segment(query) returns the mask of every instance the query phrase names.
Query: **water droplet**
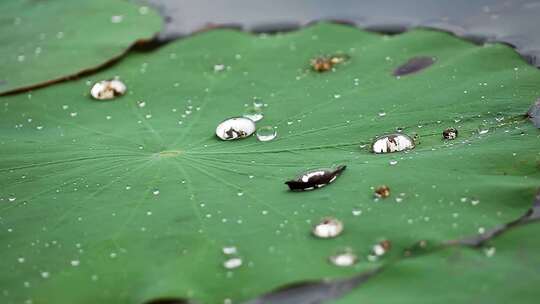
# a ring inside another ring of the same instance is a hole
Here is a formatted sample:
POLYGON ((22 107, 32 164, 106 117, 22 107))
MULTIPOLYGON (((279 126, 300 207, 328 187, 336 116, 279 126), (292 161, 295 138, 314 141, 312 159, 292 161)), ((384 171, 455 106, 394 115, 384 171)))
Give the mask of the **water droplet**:
POLYGON ((262 142, 270 141, 276 138, 277 136, 277 132, 273 127, 269 126, 265 126, 257 129, 256 134, 257 139, 262 142))
POLYGON ((384 185, 380 186, 375 189, 374 196, 378 198, 386 198, 390 196, 390 189, 388 186, 384 185))
POLYGON ((321 220, 321 222, 314 226, 312 231, 313 235, 319 238, 333 238, 339 236, 342 232, 344 228, 342 222, 334 218, 325 218, 321 220))
POLYGON ((41 277, 44 278, 49 278, 50 277, 50 273, 48 272, 41 272, 41 277))
POLYGON ((442 134, 444 139, 451 140, 456 139, 458 135, 458 130, 454 128, 448 128, 444 130, 442 134))
POLYGON ((160 193, 159 189, 154 189, 153 191, 152 189, 152 194, 155 195, 159 195, 160 193))
POLYGON ((20 257, 16 260, 20 263, 24 263, 25 262, 25 258, 21 257, 20 257))
POLYGON ((234 257, 227 260, 223 263, 223 266, 227 269, 235 269, 241 266, 242 266, 242 259, 238 257, 234 257))
POLYGON ((386 116, 386 112, 382 111, 381 110, 378 114, 379 117, 383 117, 386 116))
POLYGON ((124 95, 127 89, 126 85, 118 79, 113 79, 111 80, 105 80, 95 83, 91 89, 90 93, 93 98, 97 100, 109 100, 119 96, 124 95))
POLYGON ((346 169, 346 165, 341 165, 333 169, 316 169, 305 172, 295 178, 295 179, 285 182, 289 187, 291 191, 302 191, 311 190, 323 187, 331 183, 346 169))
POLYGON ((225 69, 225 65, 223 64, 215 64, 213 68, 214 72, 220 72, 224 70, 225 69))
POLYGON ((353 209, 352 212, 353 216, 360 216, 362 214, 362 210, 358 209, 353 209))
POLYGON ((226 120, 220 123, 217 127, 215 132, 218 137, 223 140, 232 140, 245 138, 251 135, 255 132, 255 125, 254 121, 248 118, 242 117, 235 117, 226 120))
POLYGON ((238 193, 237 191, 237 196, 242 196, 245 194, 243 192, 239 191, 238 193))
POLYGON ((494 247, 486 247, 488 248, 484 248, 484 253, 487 257, 491 257, 495 255, 496 251, 496 248, 494 247))
POLYGON ((80 261, 78 260, 73 260, 69 263, 73 266, 75 266, 75 267, 80 265, 80 261))
POLYGON ((228 247, 223 247, 222 250, 224 254, 229 255, 236 254, 237 252, 237 248, 234 246, 226 246, 228 247))
POLYGON ((71 112, 70 115, 71 117, 75 117, 79 114, 76 112, 71 112))
POLYGON ((379 257, 382 256, 388 252, 391 248, 391 242, 388 240, 384 240, 374 245, 372 249, 372 254, 379 257))
POLYGON ((10 196, 9 198, 8 196, 8 201, 11 202, 12 202, 16 201, 16 197, 14 196, 10 196))
POLYGON ((399 162, 396 160, 390 160, 389 163, 391 165, 395 165, 399 162))
POLYGON ((475 206, 479 204, 480 202, 480 200, 478 199, 472 199, 471 202, 472 205, 475 206))
POLYGON ((121 15, 113 15, 111 18, 111 22, 115 24, 121 23, 123 20, 123 16, 121 15))
POLYGON ((412 149, 415 147, 413 139, 404 134, 396 133, 394 134, 384 135, 377 138, 372 145, 372 152, 377 153, 389 153, 402 151, 412 149))
POLYGON ((248 118, 255 122, 257 122, 261 120, 264 116, 261 108, 259 107, 252 106, 247 108, 242 116, 248 118))
POLYGON ((329 257, 329 261, 334 265, 341 267, 348 267, 353 265, 357 263, 358 259, 357 255, 356 255, 349 249, 343 251, 329 257))
POLYGON ((489 130, 487 129, 482 129, 484 130, 480 130, 479 133, 480 134, 485 134, 489 132, 489 130))

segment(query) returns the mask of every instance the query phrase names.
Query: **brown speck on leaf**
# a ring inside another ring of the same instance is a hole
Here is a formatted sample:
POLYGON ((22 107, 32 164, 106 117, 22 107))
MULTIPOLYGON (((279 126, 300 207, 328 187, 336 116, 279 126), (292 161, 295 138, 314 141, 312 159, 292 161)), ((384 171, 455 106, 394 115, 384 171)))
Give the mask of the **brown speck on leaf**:
POLYGON ((386 198, 390 196, 390 189, 388 186, 384 185, 383 185, 376 188, 375 191, 374 195, 379 198, 386 198))
POLYGON ((315 58, 311 60, 311 66, 314 71, 319 72, 324 72, 329 71, 333 69, 335 65, 340 64, 347 60, 349 56, 343 55, 333 55, 331 56, 323 56, 315 58))

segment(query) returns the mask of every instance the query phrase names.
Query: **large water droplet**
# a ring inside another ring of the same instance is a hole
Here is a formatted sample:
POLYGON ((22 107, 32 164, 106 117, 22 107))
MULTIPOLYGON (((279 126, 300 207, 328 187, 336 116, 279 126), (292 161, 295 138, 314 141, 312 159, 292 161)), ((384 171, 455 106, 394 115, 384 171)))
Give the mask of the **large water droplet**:
POLYGON ((93 98, 97 100, 109 100, 114 98, 118 96, 124 95, 127 89, 126 85, 118 79, 114 79, 110 80, 105 80, 95 83, 91 89, 90 93, 93 98))
POLYGON ((256 136, 259 141, 263 142, 270 141, 276 138, 277 136, 277 131, 271 126, 265 126, 257 129, 256 136))
POLYGON ((248 118, 242 117, 234 117, 226 120, 220 123, 217 127, 215 132, 218 137, 223 140, 232 140, 245 138, 251 135, 255 132, 255 125, 254 121, 248 118))
POLYGON ((415 148, 415 145, 413 139, 406 135, 397 133, 395 134, 390 134, 382 136, 377 138, 372 145, 372 152, 377 153, 389 153, 402 151, 415 148))
POLYGON ((323 218, 320 223, 319 223, 314 226, 312 231, 313 235, 319 238, 333 238, 339 236, 342 232, 344 227, 342 222, 334 218, 323 218))
POLYGON ((458 134, 458 130, 454 128, 448 128, 444 130, 442 134, 444 139, 448 140, 452 140, 457 138, 458 134))
POLYGON ((346 165, 341 165, 333 169, 317 169, 308 171, 303 173, 292 180, 285 182, 289 187, 291 191, 304 191, 311 190, 323 187, 331 183, 346 169, 346 165))
POLYGON ((348 267, 353 265, 357 263, 358 259, 357 255, 353 253, 350 249, 348 249, 343 251, 329 257, 329 261, 334 265, 341 267, 348 267))

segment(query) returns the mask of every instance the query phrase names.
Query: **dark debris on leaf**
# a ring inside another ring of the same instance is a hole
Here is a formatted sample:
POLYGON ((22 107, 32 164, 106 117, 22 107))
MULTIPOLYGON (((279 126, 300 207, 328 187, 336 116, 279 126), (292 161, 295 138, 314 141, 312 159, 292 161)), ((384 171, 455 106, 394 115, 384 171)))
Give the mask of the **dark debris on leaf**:
POLYGON ((529 119, 533 123, 535 127, 540 128, 540 98, 536 100, 536 101, 529 109, 526 115, 529 119))
POLYGON ((405 63, 400 66, 393 71, 393 76, 402 76, 418 72, 432 65, 435 61, 434 57, 422 56, 414 57, 410 59, 405 63))
POLYGON ((346 165, 341 165, 333 169, 316 169, 305 172, 300 175, 294 179, 285 182, 289 187, 291 191, 307 191, 312 190, 323 187, 331 183, 346 169, 346 165))

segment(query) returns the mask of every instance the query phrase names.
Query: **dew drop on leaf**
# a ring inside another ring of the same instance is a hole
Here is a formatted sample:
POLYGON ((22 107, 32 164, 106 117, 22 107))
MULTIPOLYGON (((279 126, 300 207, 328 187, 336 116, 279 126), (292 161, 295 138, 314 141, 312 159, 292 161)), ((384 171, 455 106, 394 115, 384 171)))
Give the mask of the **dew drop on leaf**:
POLYGON ((144 101, 137 101, 137 106, 140 108, 142 108, 146 106, 146 102, 144 101))
POLYGON ((347 267, 352 266, 357 263, 358 259, 357 255, 355 254, 350 250, 344 250, 344 251, 336 253, 336 254, 329 257, 329 260, 333 265, 341 267, 347 267))
POLYGON ((91 89, 90 93, 93 98, 97 100, 109 100, 114 98, 120 96, 124 95, 127 89, 126 85, 121 81, 117 79, 113 79, 111 80, 105 80, 95 83, 91 89))
POLYGON ((248 118, 242 117, 235 117, 226 120, 220 123, 217 127, 215 132, 218 137, 223 140, 232 140, 245 138, 251 135, 255 132, 256 127, 254 121, 248 118))
POLYGON ((243 117, 248 118, 255 122, 257 122, 264 118, 264 116, 261 108, 259 107, 253 106, 249 106, 245 111, 243 115, 243 117))
POLYGON ((329 217, 323 219, 317 224, 313 227, 312 234, 319 238, 334 238, 338 236, 342 233, 344 227, 342 222, 334 218, 329 217))
POLYGON ((413 139, 406 135, 397 133, 395 134, 390 134, 381 136, 376 139, 372 145, 372 153, 387 153, 398 152, 411 149, 415 147, 413 139))
POLYGON ((323 187, 331 183, 346 169, 346 165, 341 165, 333 169, 316 169, 305 172, 298 176, 295 179, 284 182, 286 183, 292 191, 303 191, 312 190, 323 187))
POLYGON ((232 257, 234 258, 227 259, 223 264, 223 266, 227 269, 235 269, 241 266, 243 262, 241 258, 237 257, 232 257))
POLYGON ((257 139, 262 142, 270 141, 276 138, 277 136, 277 131, 271 126, 264 126, 257 129, 256 134, 257 139))
POLYGON ((458 130, 454 128, 448 128, 444 130, 442 134, 444 139, 448 140, 452 140, 457 138, 458 134, 458 130))
POLYGON ((385 255, 391 248, 391 242, 388 240, 384 240, 378 243, 373 246, 371 251, 373 255, 381 257, 379 256, 381 256, 385 255))

